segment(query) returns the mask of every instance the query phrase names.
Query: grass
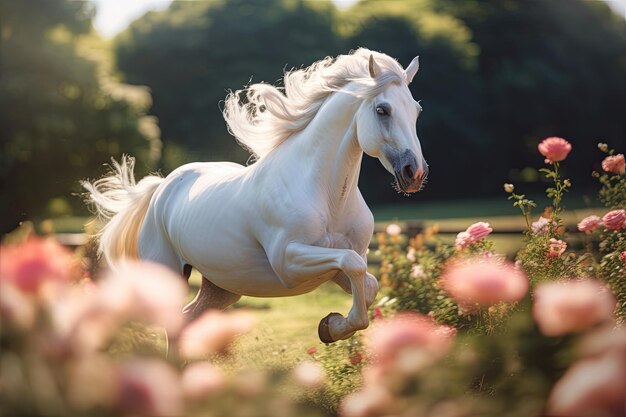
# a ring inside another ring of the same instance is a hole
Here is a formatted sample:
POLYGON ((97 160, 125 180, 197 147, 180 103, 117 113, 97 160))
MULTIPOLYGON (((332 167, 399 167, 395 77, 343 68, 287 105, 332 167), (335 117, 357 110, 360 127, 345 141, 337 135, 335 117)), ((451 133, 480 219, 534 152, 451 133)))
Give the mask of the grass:
MULTIPOLYGON (((334 311, 339 312, 345 316, 352 304, 352 298, 334 283, 327 283, 312 292, 295 297, 263 298, 244 297, 232 307, 249 310, 253 315, 256 324, 251 332, 239 338, 233 347, 233 356, 237 361, 225 361, 221 364, 229 370, 234 367, 249 368, 291 368, 296 364, 308 358, 307 349, 314 346, 320 349, 323 344, 318 340, 317 329, 319 321, 329 313, 334 311)), ((200 275, 195 270, 190 279, 191 285, 199 285, 200 275)))

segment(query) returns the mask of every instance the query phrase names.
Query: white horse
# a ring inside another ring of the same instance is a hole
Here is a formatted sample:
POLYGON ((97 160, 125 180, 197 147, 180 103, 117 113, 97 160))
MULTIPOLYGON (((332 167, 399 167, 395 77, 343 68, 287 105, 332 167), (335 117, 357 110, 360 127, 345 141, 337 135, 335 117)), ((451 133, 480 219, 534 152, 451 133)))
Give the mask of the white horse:
POLYGON ((395 176, 397 188, 406 193, 419 192, 428 173, 416 132, 416 121, 422 108, 412 97, 408 87, 419 67, 417 56, 404 71, 390 56, 360 48, 351 54, 321 60, 308 68, 285 73, 284 92, 268 84, 255 84, 226 97, 224 116, 232 134, 257 157, 256 163, 246 167, 232 163, 191 163, 180 167, 165 178, 149 175, 136 184, 133 177, 133 158, 123 158, 112 174, 93 183, 83 183, 98 211, 108 221, 100 237, 100 248, 109 265, 123 258, 137 258, 159 262, 188 277, 192 266, 202 274, 202 285, 195 299, 185 307, 184 313, 191 320, 209 308, 223 309, 234 303, 243 295, 261 297, 290 296, 308 293, 330 279, 352 295, 353 304, 347 317, 333 312, 321 320, 318 330, 320 339, 327 343, 347 338, 369 324, 367 312, 378 291, 377 279, 367 272, 366 252, 373 232, 373 217, 357 186, 363 152, 379 159, 383 166, 395 176))

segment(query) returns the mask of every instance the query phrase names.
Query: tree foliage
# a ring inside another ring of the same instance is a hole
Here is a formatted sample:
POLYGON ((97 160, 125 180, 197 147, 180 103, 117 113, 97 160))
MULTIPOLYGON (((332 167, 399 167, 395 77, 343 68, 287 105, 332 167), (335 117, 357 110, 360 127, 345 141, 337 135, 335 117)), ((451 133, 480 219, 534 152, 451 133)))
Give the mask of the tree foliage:
MULTIPOLYGON (((237 89, 251 80, 278 83, 282 69, 306 65, 329 54, 345 53, 361 45, 390 54, 406 65, 416 54, 421 56, 422 67, 410 88, 417 99, 421 99, 425 110, 418 124, 418 134, 431 168, 430 184, 420 198, 448 196, 453 189, 455 197, 493 191, 512 169, 529 166, 534 144, 543 137, 553 135, 565 136, 575 145, 595 143, 599 138, 623 146, 626 134, 622 111, 626 94, 626 65, 622 58, 626 45, 626 23, 603 3, 580 0, 498 1, 455 1, 413 0, 390 2, 363 0, 342 11, 328 3, 276 0, 264 4, 243 0, 211 2, 174 2, 167 11, 148 14, 135 22, 116 42, 117 65, 129 82, 150 85, 155 99, 154 114, 159 117, 166 145, 165 170, 192 159, 245 161, 246 156, 227 133, 217 105, 229 89, 237 89)), ((369 201, 381 203, 401 200, 388 185, 391 179, 377 161, 366 159, 360 185, 369 201)), ((583 153, 571 156, 576 163, 592 167, 590 156, 583 153)), ((575 181, 590 184, 590 178, 573 176, 575 181)), ((514 169, 511 180, 521 180, 514 169)))
POLYGON ((97 53, 98 41, 89 35, 94 10, 90 3, 56 0, 25 0, 17 2, 1 2, 2 6, 0 102, 0 129, 3 138, 0 167, 3 202, 0 210, 1 230, 11 230, 21 219, 53 214, 66 214, 72 211, 72 206, 82 206, 80 199, 71 197, 71 192, 79 192, 78 179, 101 174, 99 167, 111 157, 125 152, 137 155, 144 170, 150 168, 151 160, 158 158, 159 130, 151 119, 144 117, 151 100, 145 89, 121 85, 107 75, 97 53))

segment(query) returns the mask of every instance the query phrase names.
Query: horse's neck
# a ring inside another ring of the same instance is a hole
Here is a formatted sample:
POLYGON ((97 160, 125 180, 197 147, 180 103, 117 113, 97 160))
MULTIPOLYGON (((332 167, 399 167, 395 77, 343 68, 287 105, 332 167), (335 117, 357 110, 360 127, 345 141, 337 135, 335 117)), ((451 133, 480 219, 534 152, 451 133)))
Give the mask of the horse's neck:
POLYGON ((317 186, 323 187, 327 191, 329 204, 333 210, 341 210, 349 199, 354 196, 357 187, 362 155, 362 151, 359 146, 356 134, 356 125, 354 117, 360 103, 355 97, 345 93, 334 93, 324 103, 316 116, 298 138, 293 138, 294 142, 298 140, 299 158, 306 158, 306 162, 311 167, 312 177, 317 186))

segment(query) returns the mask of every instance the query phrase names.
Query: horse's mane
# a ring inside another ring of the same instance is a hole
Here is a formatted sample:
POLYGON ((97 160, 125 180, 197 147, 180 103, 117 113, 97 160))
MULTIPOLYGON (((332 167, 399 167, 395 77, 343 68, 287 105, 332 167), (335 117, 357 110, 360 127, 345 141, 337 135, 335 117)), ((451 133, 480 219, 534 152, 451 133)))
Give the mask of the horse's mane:
POLYGON ((354 82, 357 87, 349 92, 361 98, 372 97, 379 94, 390 82, 406 82, 403 69, 396 60, 384 54, 361 48, 348 55, 340 55, 335 58, 329 57, 314 63, 307 68, 285 72, 283 80, 285 88, 280 88, 264 83, 253 84, 242 90, 231 92, 226 98, 223 114, 231 134, 245 147, 259 159, 271 152, 291 135, 304 129, 314 117, 326 98, 332 93, 341 90, 347 83, 354 82), (374 57, 379 73, 375 79, 371 78, 368 67, 370 55, 374 57))

